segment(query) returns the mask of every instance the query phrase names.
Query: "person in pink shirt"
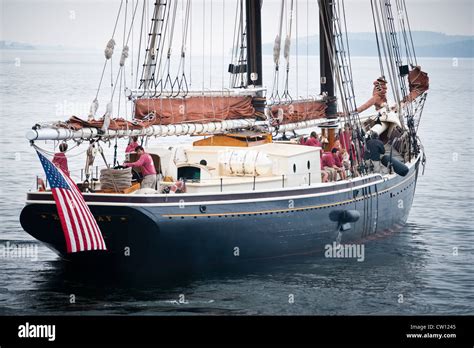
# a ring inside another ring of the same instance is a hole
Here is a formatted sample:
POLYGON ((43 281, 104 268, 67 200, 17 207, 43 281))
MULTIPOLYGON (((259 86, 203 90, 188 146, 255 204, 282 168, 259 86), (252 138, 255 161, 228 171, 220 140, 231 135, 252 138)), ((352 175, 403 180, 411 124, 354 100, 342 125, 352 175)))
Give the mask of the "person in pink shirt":
POLYGON ((156 189, 156 171, 153 160, 150 154, 146 153, 142 146, 137 146, 134 151, 141 157, 135 162, 129 163, 125 162, 124 165, 126 167, 142 167, 143 179, 141 183, 141 188, 151 188, 156 189))
POLYGON ((322 157, 322 163, 324 170, 330 174, 330 181, 337 181, 337 175, 338 173, 343 181, 346 177, 345 173, 338 155, 338 149, 333 148, 331 152, 325 152, 322 157))
POLYGON ((134 152, 139 145, 138 142, 138 137, 135 136, 131 138, 129 143, 127 147, 126 148, 125 153, 129 153, 134 152))
POLYGON ((329 171, 326 171, 324 168, 322 160, 320 160, 321 177, 322 182, 325 183, 329 181, 329 171))
MULTIPOLYGON (((311 131, 310 137, 303 144, 306 146, 322 147, 321 142, 319 141, 317 133, 313 131, 312 133, 311 131)), ((329 177, 330 173, 323 168, 322 161, 320 161, 321 165, 321 176, 322 182, 327 182, 329 177)), ((321 150, 320 152, 320 157, 321 155, 321 150)))
POLYGON ((65 174, 69 176, 68 163, 67 156, 66 158, 65 152, 67 151, 68 147, 67 143, 60 143, 59 148, 60 152, 55 154, 53 158, 52 163, 57 167, 61 169, 65 174))
POLYGON ((322 147, 322 146, 318 139, 317 134, 316 132, 312 132, 310 135, 309 139, 303 144, 307 146, 322 147))
POLYGON ((356 157, 355 146, 352 140, 352 130, 349 124, 347 123, 346 122, 343 133, 341 131, 340 139, 342 147, 346 150, 349 156, 349 159, 353 176, 358 176, 357 165, 358 165, 356 157))
POLYGON ((336 167, 333 155, 328 152, 323 153, 321 160, 323 170, 329 174, 329 180, 332 181, 336 181, 337 179, 337 174, 336 167))
POLYGON ((344 180, 346 179, 346 175, 345 170, 342 159, 342 157, 340 154, 338 149, 337 148, 333 148, 331 152, 334 160, 335 166, 336 171, 340 174, 342 180, 344 180))

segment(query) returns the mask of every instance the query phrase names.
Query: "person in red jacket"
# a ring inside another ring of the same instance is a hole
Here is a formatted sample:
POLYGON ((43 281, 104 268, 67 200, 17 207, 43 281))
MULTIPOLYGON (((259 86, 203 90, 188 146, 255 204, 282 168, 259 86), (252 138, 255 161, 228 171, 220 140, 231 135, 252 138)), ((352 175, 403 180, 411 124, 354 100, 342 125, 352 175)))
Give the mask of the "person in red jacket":
POLYGON ((66 158, 65 152, 67 151, 68 147, 67 143, 60 143, 59 148, 60 152, 56 153, 55 154, 53 158, 52 163, 57 167, 61 169, 65 174, 69 176, 68 163, 67 156, 66 158))

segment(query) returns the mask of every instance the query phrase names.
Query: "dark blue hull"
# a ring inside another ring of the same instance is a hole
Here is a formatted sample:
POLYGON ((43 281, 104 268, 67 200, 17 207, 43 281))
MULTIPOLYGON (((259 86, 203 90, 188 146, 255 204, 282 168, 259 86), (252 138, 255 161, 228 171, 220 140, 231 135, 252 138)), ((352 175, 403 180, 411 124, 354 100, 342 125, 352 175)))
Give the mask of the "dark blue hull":
POLYGON ((385 231, 400 228, 407 220, 413 201, 420 162, 416 161, 410 167, 409 173, 404 177, 395 175, 385 179, 378 176, 355 180, 350 183, 266 192, 238 193, 201 196, 191 195, 176 195, 165 197, 132 197, 86 195, 86 200, 98 222, 108 248, 108 252, 86 252, 74 254, 66 254, 63 234, 51 195, 34 193, 28 194, 28 203, 22 211, 20 220, 25 231, 54 249, 65 259, 82 263, 110 262, 131 265, 144 264, 164 269, 228 266, 268 259, 311 253, 324 253, 324 246, 335 241, 339 233, 340 222, 330 220, 330 213, 336 211, 357 211, 361 214, 359 220, 350 224, 350 229, 340 233, 341 243, 359 242, 385 231))

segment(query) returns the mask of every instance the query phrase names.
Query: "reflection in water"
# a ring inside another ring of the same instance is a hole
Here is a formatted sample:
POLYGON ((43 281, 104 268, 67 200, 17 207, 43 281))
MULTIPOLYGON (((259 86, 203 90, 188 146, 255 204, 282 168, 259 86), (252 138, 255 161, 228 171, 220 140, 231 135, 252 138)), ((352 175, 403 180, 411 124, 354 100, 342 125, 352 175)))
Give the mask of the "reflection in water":
MULTIPOLYGON (((423 290, 426 286, 427 260, 431 257, 422 238, 424 228, 418 225, 410 224, 399 233, 365 243, 365 262, 358 262, 354 259, 328 259, 318 255, 301 258, 274 260, 237 271, 196 274, 192 277, 176 274, 173 278, 160 276, 151 269, 136 273, 112 272, 102 269, 81 269, 60 260, 51 260, 32 267, 16 261, 14 265, 29 274, 21 274, 21 278, 33 280, 25 282, 26 288, 8 289, 7 293, 2 293, 4 310, 9 314, 16 311, 20 302, 24 312, 42 314, 58 313, 77 314, 138 314, 145 315, 168 314, 344 314, 433 313, 434 309, 423 297, 423 290), (400 303, 400 294, 404 301, 400 303)), ((15 275, 9 274, 15 284, 15 275)))

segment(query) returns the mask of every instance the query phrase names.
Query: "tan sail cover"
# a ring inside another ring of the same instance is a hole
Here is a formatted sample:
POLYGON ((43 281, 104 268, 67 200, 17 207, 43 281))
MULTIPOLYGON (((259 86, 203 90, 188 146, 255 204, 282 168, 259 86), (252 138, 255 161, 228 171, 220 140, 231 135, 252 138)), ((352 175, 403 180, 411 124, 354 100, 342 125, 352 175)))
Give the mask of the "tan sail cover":
POLYGON ((295 102, 288 104, 276 104, 271 107, 271 112, 272 116, 275 121, 280 120, 277 124, 284 124, 293 123, 310 120, 317 119, 325 117, 325 113, 327 106, 325 102, 309 100, 310 101, 301 101, 295 102))
POLYGON ((409 73, 408 78, 410 94, 405 98, 404 97, 404 102, 411 102, 429 89, 429 78, 427 73, 422 71, 420 66, 415 66, 409 73))
POLYGON ((247 96, 237 97, 222 97, 201 96, 197 97, 171 98, 138 99, 135 103, 135 119, 142 119, 151 114, 155 114, 154 125, 165 125, 185 123, 204 123, 227 120, 249 118, 254 117, 255 111, 252 102, 252 97, 247 96))

